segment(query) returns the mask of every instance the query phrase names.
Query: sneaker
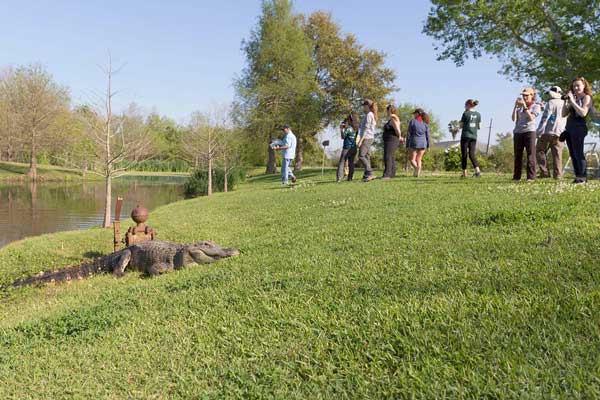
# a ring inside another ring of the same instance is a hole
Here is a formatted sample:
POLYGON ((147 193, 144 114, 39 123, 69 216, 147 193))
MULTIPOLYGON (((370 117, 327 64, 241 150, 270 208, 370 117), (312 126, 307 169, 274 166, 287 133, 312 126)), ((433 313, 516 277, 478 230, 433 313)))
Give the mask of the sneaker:
POLYGON ((481 173, 480 172, 476 172, 473 176, 475 178, 479 178, 481 177, 481 173))
POLYGON ((391 180, 391 177, 384 176, 380 179, 385 180, 391 180))
POLYGON ((536 180, 529 178, 528 177, 527 182, 533 182, 536 180))
POLYGON ((373 175, 371 175, 366 177, 362 180, 365 182, 368 182, 377 178, 373 175))

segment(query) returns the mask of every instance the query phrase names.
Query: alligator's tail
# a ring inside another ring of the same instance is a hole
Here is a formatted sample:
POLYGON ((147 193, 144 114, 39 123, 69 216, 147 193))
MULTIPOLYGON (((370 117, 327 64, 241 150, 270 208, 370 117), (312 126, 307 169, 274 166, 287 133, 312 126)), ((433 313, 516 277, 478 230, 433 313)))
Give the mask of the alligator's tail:
POLYGON ((90 262, 85 262, 81 264, 63 269, 42 272, 36 275, 23 279, 17 280, 11 284, 15 287, 30 285, 38 285, 48 283, 63 282, 67 282, 75 280, 80 280, 93 275, 112 271, 111 261, 114 258, 110 256, 105 256, 90 262))

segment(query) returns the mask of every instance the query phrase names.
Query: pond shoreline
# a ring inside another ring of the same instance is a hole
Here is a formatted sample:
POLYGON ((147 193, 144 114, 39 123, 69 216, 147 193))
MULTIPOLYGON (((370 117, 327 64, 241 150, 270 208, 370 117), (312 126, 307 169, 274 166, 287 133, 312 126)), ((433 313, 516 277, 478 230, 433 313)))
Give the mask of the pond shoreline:
MULTIPOLYGON (((96 180, 92 181, 80 180, 37 182, 31 180, 20 182, 0 182, 0 248, 14 241, 49 233, 74 230, 79 230, 101 225, 104 213, 104 182, 96 180)), ((112 187, 113 195, 111 209, 114 210, 117 195, 125 198, 120 220, 129 222, 129 213, 138 204, 142 204, 150 210, 183 199, 183 187, 186 177, 181 175, 170 176, 153 174, 144 176, 136 175, 127 175, 114 180, 112 187)))

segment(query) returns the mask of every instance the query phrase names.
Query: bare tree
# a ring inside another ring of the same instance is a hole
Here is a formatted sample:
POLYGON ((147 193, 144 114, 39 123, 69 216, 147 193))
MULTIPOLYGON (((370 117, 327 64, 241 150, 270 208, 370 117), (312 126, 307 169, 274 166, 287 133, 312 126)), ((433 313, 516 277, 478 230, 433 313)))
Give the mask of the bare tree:
POLYGON ((148 157, 147 149, 151 146, 152 138, 146 134, 144 123, 140 123, 139 118, 132 118, 126 113, 115 115, 113 109, 113 100, 117 92, 113 90, 112 84, 113 76, 120 70, 113 68, 110 54, 107 66, 100 67, 107 78, 107 85, 105 93, 100 96, 100 102, 84 107, 81 112, 86 125, 86 131, 93 143, 101 166, 100 171, 90 170, 89 172, 102 176, 105 181, 105 201, 103 227, 110 227, 111 219, 112 180, 120 176, 135 163, 141 161, 143 157, 148 157))
POLYGON ((18 145, 18 139, 15 124, 15 116, 11 111, 5 95, 5 91, 3 89, 0 93, 0 160, 12 161, 18 145))
POLYGON ((221 158, 223 167, 224 179, 224 186, 223 191, 228 193, 229 180, 229 176, 232 171, 240 165, 241 158, 240 137, 241 136, 239 130, 233 129, 225 129, 221 136, 221 158))
POLYGON ((223 149, 223 134, 227 128, 228 112, 228 107, 214 105, 206 112, 196 112, 192 114, 190 122, 184 138, 183 155, 185 159, 198 169, 201 160, 206 165, 208 176, 208 184, 207 195, 211 196, 213 192, 213 171, 216 159, 223 149))
POLYGON ((37 180, 37 155, 52 139, 51 131, 57 116, 68 109, 70 100, 66 89, 55 83, 51 75, 38 63, 30 66, 22 67, 6 72, 0 81, 0 87, 6 110, 10 117, 9 125, 12 133, 16 131, 19 139, 29 152, 29 158, 30 166, 28 175, 32 180, 37 180))

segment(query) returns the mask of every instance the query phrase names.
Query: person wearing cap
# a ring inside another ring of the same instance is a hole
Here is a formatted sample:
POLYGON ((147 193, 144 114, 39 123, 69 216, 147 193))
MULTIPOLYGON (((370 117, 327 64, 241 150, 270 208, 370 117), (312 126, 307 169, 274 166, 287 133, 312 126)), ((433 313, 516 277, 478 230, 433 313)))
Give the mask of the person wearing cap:
POLYGON ((523 152, 526 151, 527 159, 527 181, 535 181, 536 165, 535 151, 536 143, 536 117, 540 114, 541 110, 539 104, 535 103, 536 93, 533 88, 525 88, 521 93, 521 97, 517 98, 514 105, 512 115, 512 121, 516 123, 513 131, 514 137, 513 141, 514 145, 514 165, 513 180, 520 180, 522 172, 523 152))
POLYGON ((565 130, 566 122, 566 118, 562 116, 563 102, 561 98, 562 94, 561 88, 557 86, 553 86, 546 92, 549 97, 549 101, 545 107, 539 124, 537 130, 538 137, 536 147, 537 159, 540 171, 540 178, 546 178, 550 177, 550 173, 548 169, 546 153, 550 149, 553 160, 553 175, 554 179, 558 179, 562 178, 563 172, 562 158, 563 144, 559 139, 560 134, 565 130))
POLYGON ((422 108, 416 108, 413 113, 413 119, 409 122, 408 129, 408 136, 405 144, 410 151, 410 163, 414 170, 414 176, 419 178, 422 167, 422 159, 426 151, 430 146, 430 134, 429 129, 430 117, 422 108))
POLYGON ((284 145, 274 147, 274 150, 282 150, 282 161, 281 172, 282 184, 287 185, 290 178, 293 184, 297 180, 291 170, 291 165, 295 157, 296 149, 296 144, 297 140, 296 137, 291 130, 289 125, 282 125, 282 130, 286 133, 283 139, 284 145))
POLYGON ((370 158, 370 150, 374 140, 377 117, 377 104, 372 101, 373 100, 365 99, 362 104, 365 114, 361 121, 359 134, 360 138, 358 143, 359 153, 359 159, 363 164, 365 169, 363 177, 363 181, 367 182, 375 178, 374 174, 371 167, 370 158))

